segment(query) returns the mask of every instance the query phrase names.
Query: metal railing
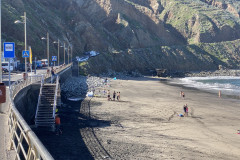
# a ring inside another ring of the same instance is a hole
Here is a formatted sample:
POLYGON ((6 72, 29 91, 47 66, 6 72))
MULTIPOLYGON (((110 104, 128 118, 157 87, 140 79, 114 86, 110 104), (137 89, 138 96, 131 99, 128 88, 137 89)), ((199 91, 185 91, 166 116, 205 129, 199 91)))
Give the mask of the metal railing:
POLYGON ((57 103, 58 92, 59 86, 59 76, 57 76, 56 81, 56 86, 55 91, 54 100, 53 113, 53 118, 55 118, 55 115, 57 103))
POLYGON ((38 138, 28 125, 19 112, 16 108, 13 100, 16 95, 19 91, 25 87, 29 86, 31 84, 41 81, 42 76, 31 76, 33 77, 29 77, 24 80, 22 79, 17 81, 12 84, 9 90, 10 98, 10 106, 11 110, 9 118, 9 128, 11 136, 10 141, 11 139, 11 149, 14 149, 16 153, 16 158, 14 159, 21 160, 30 160, 34 159, 53 160, 53 158, 38 138))
MULTIPOLYGON (((55 74, 59 74, 57 73, 61 72, 66 69, 70 67, 71 65, 72 67, 72 63, 71 63, 67 65, 64 65, 56 67, 55 67, 54 71, 55 69, 55 74)), ((50 78, 51 77, 51 73, 49 69, 46 75, 45 74, 45 79, 50 78)))
POLYGON ((45 78, 44 80, 44 76, 42 76, 41 83, 41 85, 38 99, 37 107, 36 111, 35 118, 36 119, 39 107, 41 99, 42 92, 42 88, 44 83, 45 78))
POLYGON ((12 85, 11 83, 11 88, 10 88, 12 96, 11 94, 10 97, 11 95, 13 99, 14 99, 18 92, 22 89, 31 84, 41 81, 42 76, 41 75, 37 75, 35 76, 31 76, 25 79, 26 80, 22 79, 15 81, 12 85))
MULTIPOLYGON (((52 75, 45 75, 43 80, 42 76, 31 76, 26 78, 25 80, 23 79, 18 80, 13 83, 9 89, 10 109, 9 119, 8 124, 9 122, 9 128, 11 145, 11 149, 15 149, 16 155, 15 159, 18 160, 54 160, 50 153, 48 151, 42 143, 31 129, 24 119, 15 106, 14 101, 15 96, 24 88, 32 84, 37 82, 41 82, 50 77, 52 75)), ((70 64, 65 66, 59 67, 56 71, 56 73, 58 73, 65 70, 71 66, 73 64, 70 64)))

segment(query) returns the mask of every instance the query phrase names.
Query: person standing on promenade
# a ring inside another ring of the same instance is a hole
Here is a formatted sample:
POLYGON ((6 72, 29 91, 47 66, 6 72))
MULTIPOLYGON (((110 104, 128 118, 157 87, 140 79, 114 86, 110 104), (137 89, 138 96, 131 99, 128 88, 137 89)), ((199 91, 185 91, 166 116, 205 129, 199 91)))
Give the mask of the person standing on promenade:
POLYGON ((55 75, 55 72, 53 67, 51 67, 51 83, 53 83, 53 79, 55 75))
POLYGON ((114 90, 113 95, 113 101, 115 101, 116 96, 116 92, 114 90))

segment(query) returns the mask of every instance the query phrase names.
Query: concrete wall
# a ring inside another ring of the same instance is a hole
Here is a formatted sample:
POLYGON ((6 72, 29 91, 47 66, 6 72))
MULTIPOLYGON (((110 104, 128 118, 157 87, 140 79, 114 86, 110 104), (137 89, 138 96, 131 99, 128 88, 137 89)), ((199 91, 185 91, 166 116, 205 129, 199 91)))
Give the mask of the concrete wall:
POLYGON ((37 105, 40 88, 40 84, 35 84, 24 88, 18 93, 14 99, 14 102, 16 107, 27 123, 30 125, 34 124, 34 121, 35 113, 37 105))

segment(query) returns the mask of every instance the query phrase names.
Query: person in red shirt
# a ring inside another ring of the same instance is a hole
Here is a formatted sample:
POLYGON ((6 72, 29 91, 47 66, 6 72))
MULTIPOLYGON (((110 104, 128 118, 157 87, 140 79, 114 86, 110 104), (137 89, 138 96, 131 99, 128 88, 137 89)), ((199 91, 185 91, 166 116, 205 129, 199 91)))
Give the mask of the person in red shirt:
POLYGON ((56 135, 59 135, 59 133, 62 134, 62 132, 60 128, 61 123, 60 118, 60 117, 56 115, 55 118, 56 131, 56 135))

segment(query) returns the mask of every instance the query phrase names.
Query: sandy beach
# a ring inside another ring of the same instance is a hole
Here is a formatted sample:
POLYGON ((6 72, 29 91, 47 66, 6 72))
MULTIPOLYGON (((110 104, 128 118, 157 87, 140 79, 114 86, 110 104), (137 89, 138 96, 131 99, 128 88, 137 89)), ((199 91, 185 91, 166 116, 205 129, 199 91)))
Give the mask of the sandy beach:
MULTIPOLYGON (((111 93, 111 97, 114 90, 121 93, 121 101, 108 101, 106 97, 95 97, 91 99, 90 104, 91 116, 98 121, 92 124, 93 133, 100 145, 111 159, 169 159, 209 159, 236 160, 240 159, 240 135, 236 133, 240 128, 240 111, 239 100, 227 98, 220 98, 216 95, 209 93, 189 88, 183 88, 180 86, 173 86, 154 78, 134 78, 127 80, 111 80, 109 89, 111 93), (183 113, 183 105, 188 103, 189 111, 189 117, 179 117, 178 115, 183 113), (182 99, 180 96, 180 90, 185 92, 186 98, 182 99)), ((82 135, 84 141, 87 143, 86 135, 82 135)), ((95 92, 99 92, 97 88, 95 92)))

